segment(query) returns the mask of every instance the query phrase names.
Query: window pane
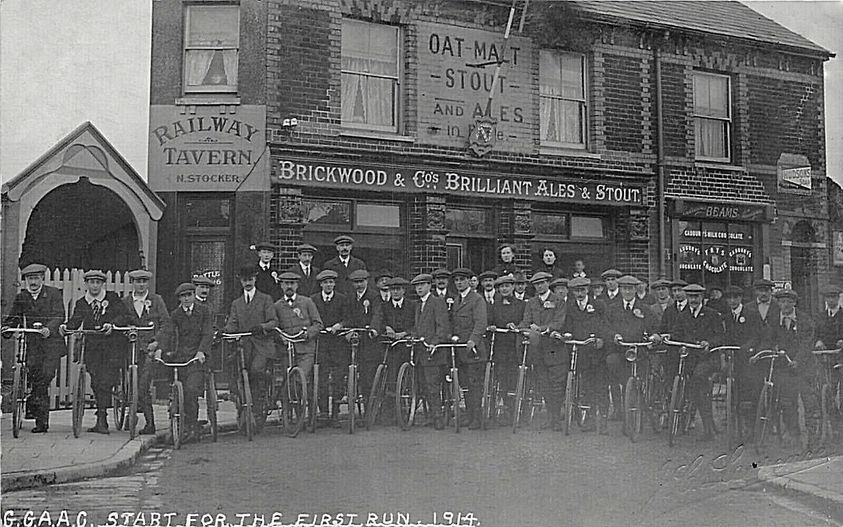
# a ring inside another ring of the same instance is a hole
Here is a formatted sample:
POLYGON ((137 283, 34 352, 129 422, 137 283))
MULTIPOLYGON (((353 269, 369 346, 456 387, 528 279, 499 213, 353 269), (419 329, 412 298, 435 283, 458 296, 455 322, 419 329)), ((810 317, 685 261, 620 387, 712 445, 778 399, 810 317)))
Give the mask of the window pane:
POLYGON ((231 202, 227 199, 195 199, 189 198, 184 201, 183 209, 184 227, 228 227, 230 223, 231 213, 231 202))
POLYGON ((303 216, 305 224, 334 225, 350 226, 351 222, 351 202, 341 201, 328 201, 312 200, 302 199, 303 216))
POLYGON ((446 210, 445 227, 452 234, 490 234, 494 233, 493 218, 491 211, 484 209, 459 209, 450 207, 446 210))
POLYGON ((583 129, 584 106, 580 102, 546 98, 540 98, 541 134, 542 141, 550 142, 584 144, 583 129))
POLYGON ((373 24, 345 19, 343 23, 342 34, 342 69, 352 71, 397 77, 398 73, 397 54, 398 45, 397 28, 380 24, 373 24))
POLYGON ((372 227, 401 228, 400 215, 400 207, 397 205, 385 205, 365 204, 361 203, 357 205, 357 225, 361 227, 365 226, 372 227))
POLYGON ((604 237, 603 219, 598 217, 593 217, 571 216, 571 237, 604 237))
POLYGON ((229 47, 238 47, 239 41, 239 6, 189 6, 188 21, 187 42, 188 46, 229 47))
POLYGON ((533 229, 536 234, 564 236, 568 237, 568 215, 533 212, 532 217, 533 229))
POLYGON ((566 54, 560 54, 559 56, 561 67, 561 88, 563 97, 579 99, 583 99, 582 57, 578 55, 566 54))
POLYGON ((726 133, 728 122, 717 120, 700 118, 698 117, 695 122, 696 155, 701 157, 722 158, 728 158, 728 150, 726 142, 726 133))
POLYGON ((342 124, 367 124, 382 127, 393 127, 397 124, 394 110, 395 94, 395 82, 391 79, 387 79, 347 73, 342 73, 342 124))
POLYGON ((561 76, 560 65, 557 54, 551 51, 542 50, 540 53, 540 93, 543 95, 561 95, 561 91, 560 87, 561 81, 561 76))
POLYGON ((694 110, 696 114, 705 116, 727 118, 729 117, 728 77, 700 74, 694 75, 694 110))
POLYGON ((201 49, 199 50, 187 50, 185 57, 185 85, 189 88, 203 87, 218 88, 228 88, 236 89, 238 76, 238 50, 213 50, 201 49))

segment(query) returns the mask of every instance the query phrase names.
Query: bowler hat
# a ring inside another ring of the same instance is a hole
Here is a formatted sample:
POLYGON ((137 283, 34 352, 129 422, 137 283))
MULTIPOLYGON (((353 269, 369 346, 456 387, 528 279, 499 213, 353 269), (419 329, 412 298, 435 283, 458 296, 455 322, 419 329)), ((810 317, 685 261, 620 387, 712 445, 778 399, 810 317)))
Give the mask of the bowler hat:
POLYGON ((336 237, 333 241, 335 245, 338 244, 344 243, 353 244, 354 240, 351 236, 347 235, 340 235, 336 237))
POLYGON ((414 286, 423 283, 432 283, 433 277, 432 275, 426 273, 422 273, 417 275, 412 279, 410 283, 414 286))
POLYGON ((367 280, 370 275, 368 271, 361 269, 359 269, 352 272, 348 275, 348 279, 352 281, 367 280))
POLYGON ((175 291, 175 296, 180 296, 185 293, 189 293, 194 294, 196 287, 193 283, 186 282, 180 284, 175 291))
POLYGON ((99 270, 90 270, 84 273, 83 278, 86 281, 92 279, 98 279, 104 281, 106 280, 106 275, 103 271, 99 270))
POLYGON ((43 274, 46 272, 47 268, 44 264, 33 263, 24 267, 21 271, 21 276, 26 277, 27 275, 38 274, 43 274))
POLYGON ((277 252, 277 247, 274 245, 268 242, 263 241, 265 242, 259 242, 254 245, 256 251, 257 250, 261 250, 263 249, 275 252, 276 250, 277 252))
POLYGON ((798 296, 797 292, 791 289, 782 289, 775 292, 773 296, 778 299, 783 298, 789 298, 794 301, 798 301, 798 296))
POLYGON ((258 272, 258 266, 251 264, 247 264, 240 267, 237 274, 238 278, 247 278, 257 276, 258 272))
POLYGON ((376 282, 380 280, 382 278, 386 278, 391 279, 395 276, 394 275, 391 271, 387 270, 380 270, 374 274, 374 278, 376 282))
POLYGON ((128 272, 128 276, 131 281, 132 280, 142 279, 149 280, 152 278, 152 274, 150 271, 143 269, 139 269, 128 272))
POLYGON ((338 275, 334 270, 326 269, 317 274, 316 279, 318 282, 322 282, 324 280, 328 279, 332 279, 337 280, 338 275))

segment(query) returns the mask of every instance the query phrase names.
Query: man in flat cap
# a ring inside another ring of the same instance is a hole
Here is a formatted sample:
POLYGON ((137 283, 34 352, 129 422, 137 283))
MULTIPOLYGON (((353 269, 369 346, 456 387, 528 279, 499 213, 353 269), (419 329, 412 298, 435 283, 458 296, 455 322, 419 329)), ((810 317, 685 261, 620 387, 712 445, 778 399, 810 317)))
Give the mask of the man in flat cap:
MULTIPOLYGON (((9 313, 3 320, 2 328, 40 328, 40 335, 32 333, 23 334, 27 344, 27 355, 26 360, 33 392, 27 402, 27 413, 33 416, 36 421, 32 433, 46 433, 49 427, 49 406, 48 389, 59 367, 60 358, 67 353, 65 342, 58 330, 64 319, 64 312, 62 294, 58 289, 43 284, 47 267, 41 264, 34 263, 23 267, 21 274, 25 288, 16 295, 9 313)), ((12 333, 3 333, 3 337, 10 338, 12 333)))
POLYGON ((840 300, 841 288, 834 285, 830 285, 823 288, 824 309, 817 322, 815 348, 821 349, 843 348, 843 312, 840 308, 840 300))
POLYGON ((615 269, 609 269, 600 274, 605 286, 605 290, 599 299, 606 303, 607 307, 611 306, 613 304, 620 303, 621 299, 619 291, 618 279, 622 276, 621 272, 615 269))
POLYGON ((348 297, 335 291, 337 273, 329 268, 320 272, 316 278, 322 290, 310 297, 320 315, 325 330, 328 334, 319 335, 318 347, 320 364, 319 395, 319 407, 322 415, 330 415, 333 426, 339 426, 339 403, 345 388, 343 378, 350 360, 348 343, 334 334, 348 324, 350 310, 348 297), (328 413, 328 398, 330 391, 332 402, 331 414, 328 413), (328 385, 329 379, 333 379, 333 386, 328 385))
POLYGON ((705 306, 710 308, 722 314, 727 311, 726 301, 723 294, 724 292, 723 287, 717 284, 715 284, 708 287, 708 298, 705 302, 705 306))
POLYGON ((484 364, 488 356, 488 351, 484 337, 487 325, 487 305, 482 296, 470 288, 469 279, 474 273, 468 268, 457 268, 453 272, 454 283, 458 293, 454 304, 450 310, 452 338, 461 343, 467 343, 467 348, 457 349, 458 366, 467 386, 466 407, 469 429, 479 429, 481 425, 480 406, 483 386, 484 364))
POLYGON ((552 275, 541 271, 533 274, 530 281, 535 289, 537 295, 527 301, 523 318, 518 327, 527 330, 529 341, 528 361, 534 366, 538 377, 540 390, 544 397, 547 405, 548 419, 542 428, 562 431, 561 412, 564 394, 564 382, 569 362, 568 352, 561 341, 543 333, 548 332, 562 332, 565 322, 565 306, 560 297, 552 292, 549 287, 552 275))
POLYGON ((480 288, 485 301, 486 301, 487 305, 493 305, 495 298, 495 281, 498 275, 492 271, 483 271, 478 277, 480 284, 480 288))
POLYGON ((89 270, 83 276, 87 293, 76 302, 72 315, 66 324, 59 326, 63 336, 66 329, 76 329, 81 328, 102 330, 102 335, 86 335, 86 350, 85 361, 90 375, 97 406, 97 424, 87 431, 108 435, 107 413, 112 403, 112 392, 119 379, 119 371, 126 357, 128 343, 122 334, 112 333, 112 327, 127 324, 128 311, 119 296, 114 291, 105 291, 106 274, 99 270, 89 270))
POLYGON ((277 277, 278 273, 272 267, 272 260, 277 249, 273 244, 266 242, 261 242, 254 245, 258 253, 259 260, 256 268, 257 272, 255 286, 258 290, 270 296, 274 302, 280 295, 277 284, 277 277))
POLYGON ((208 305, 209 309, 213 312, 211 306, 207 304, 211 288, 215 287, 216 283, 209 277, 202 275, 197 275, 192 278, 192 282, 196 288, 195 293, 196 301, 208 305))
POLYGON ((670 281, 664 279, 660 279, 651 283, 651 289, 654 295, 654 303, 649 306, 650 310, 661 320, 666 309, 670 306, 671 302, 670 281))
POLYGON ((368 286, 370 275, 365 269, 357 269, 348 275, 352 288, 349 305, 349 326, 357 328, 371 327, 368 334, 360 335, 360 341, 358 351, 358 360, 360 376, 360 393, 369 394, 376 369, 382 358, 382 346, 372 339, 378 334, 377 328, 381 327, 383 304, 378 293, 368 286))
POLYGON ((434 287, 432 292, 435 296, 440 297, 446 300, 451 297, 452 303, 456 293, 454 288, 450 285, 451 276, 451 272, 444 268, 438 268, 431 275, 434 282, 434 287))
POLYGON ((648 306, 652 305, 656 302, 655 298, 652 293, 648 289, 648 284, 645 280, 640 280, 640 283, 636 287, 636 294, 640 303, 648 306))
MULTIPOLYGON (((232 301, 227 319, 223 331, 227 333, 251 332, 253 336, 245 338, 241 341, 244 351, 245 362, 248 366, 251 380, 252 399, 255 405, 255 414, 260 415, 264 410, 261 406, 267 378, 267 364, 277 356, 274 339, 274 328, 278 327, 279 323, 271 296, 256 287, 256 281, 259 271, 255 265, 245 265, 239 269, 238 276, 241 286, 240 294, 232 301)), ((238 361, 238 357, 234 354, 229 360, 238 361)), ((258 419, 258 426, 262 426, 264 420, 258 419)), ((231 371, 236 373, 238 368, 234 367, 231 371)))
MULTIPOLYGON (((513 333, 494 334, 494 353, 495 373, 500 385, 500 390, 503 395, 506 414, 503 424, 512 417, 514 401, 508 394, 514 392, 517 379, 517 366, 520 361, 520 339, 513 333)), ((511 324, 518 325, 523 319, 526 302, 515 298, 514 293, 515 278, 510 275, 505 275, 496 279, 495 283, 497 291, 495 302, 488 307, 488 323, 490 331, 508 328, 511 324)))
POLYGON ((338 273, 336 290, 350 297, 353 291, 352 286, 348 277, 352 272, 359 270, 367 270, 366 263, 362 260, 353 256, 352 252, 354 240, 350 235, 340 235, 335 238, 334 242, 338 255, 324 263, 324 269, 330 269, 338 273))
MULTIPOLYGON (((137 336, 138 388, 138 405, 144 416, 145 426, 137 433, 142 434, 155 434, 155 426, 150 389, 153 376, 154 366, 151 357, 157 347, 166 325, 170 323, 170 315, 161 296, 149 291, 149 283, 152 277, 152 272, 144 269, 139 269, 127 273, 132 287, 132 292, 122 298, 127 311, 127 320, 129 325, 140 327, 154 325, 154 331, 139 331, 137 336)), ((132 425, 127 422, 127 427, 132 425)))
POLYGON ((569 280, 563 277, 557 277, 559 278, 552 279, 550 283, 550 290, 561 298, 563 302, 567 303, 569 290, 568 286, 569 280))
POLYGON ((514 274, 514 289, 513 296, 518 299, 525 302, 531 298, 532 294, 528 290, 528 282, 526 277, 523 271, 519 271, 514 274))
POLYGON ((190 283, 182 283, 176 288, 175 295, 180 303, 170 314, 170 322, 164 327, 160 337, 160 345, 155 352, 155 358, 165 357, 164 361, 183 363, 197 358, 200 363, 194 363, 179 369, 179 377, 183 384, 184 390, 185 435, 183 443, 198 441, 200 434, 198 423, 198 398, 204 390, 205 361, 211 349, 213 338, 213 314, 207 304, 197 301, 195 295, 196 284, 190 283))
POLYGON ((750 413, 748 409, 754 406, 759 394, 752 389, 753 385, 757 386, 758 382, 748 379, 749 357, 753 350, 757 350, 755 340, 760 319, 757 312, 746 308, 743 302, 743 289, 736 285, 729 285, 724 292, 724 296, 726 303, 726 311, 721 315, 724 325, 724 345, 741 347, 740 351, 734 353, 734 375, 737 381, 738 398, 740 402, 742 417, 754 420, 754 412, 750 413))
POLYGON ((375 287, 380 297, 382 308, 386 306, 390 300, 390 283, 394 277, 393 273, 385 268, 375 273, 374 277, 375 283, 375 287))
POLYGON ((297 294, 305 295, 309 297, 320 292, 320 285, 317 278, 321 270, 313 264, 313 259, 317 249, 312 244, 303 243, 296 247, 299 260, 296 264, 285 270, 285 272, 292 272, 299 275, 297 294))
POLYGON ((754 282, 753 287, 755 295, 755 301, 748 304, 747 308, 753 309, 759 313, 762 324, 762 332, 771 332, 773 327, 777 326, 780 313, 779 304, 773 300, 773 291, 774 283, 766 279, 760 279, 754 282))
MULTIPOLYGON (((444 299, 431 293, 431 284, 433 277, 428 274, 418 274, 411 282, 419 299, 415 306, 414 324, 412 333, 415 338, 423 338, 426 344, 434 346, 448 341, 451 335, 448 308, 444 299)), ((424 349, 416 350, 416 355, 420 369, 420 378, 424 395, 433 414, 435 429, 440 430, 444 429, 444 417, 442 412, 441 385, 444 379, 447 365, 447 358, 444 353, 438 352, 432 356, 424 349)))
MULTIPOLYGON (((280 283, 283 295, 273 306, 275 317, 278 322, 278 328, 289 334, 298 334, 301 330, 305 332, 306 342, 295 344, 295 355, 296 363, 303 371, 309 383, 312 383, 312 372, 316 351, 316 340, 324 326, 321 316, 313 300, 309 297, 297 293, 299 276, 295 273, 285 272, 279 276, 280 283)), ((288 366, 286 348, 280 352, 280 358, 285 368, 288 366)))
POLYGON ((671 282, 671 293, 674 301, 666 308, 661 318, 659 329, 659 333, 664 333, 673 334, 677 329, 681 313, 687 311, 688 307, 688 301, 686 293, 684 289, 688 284, 685 280, 678 279, 671 282))

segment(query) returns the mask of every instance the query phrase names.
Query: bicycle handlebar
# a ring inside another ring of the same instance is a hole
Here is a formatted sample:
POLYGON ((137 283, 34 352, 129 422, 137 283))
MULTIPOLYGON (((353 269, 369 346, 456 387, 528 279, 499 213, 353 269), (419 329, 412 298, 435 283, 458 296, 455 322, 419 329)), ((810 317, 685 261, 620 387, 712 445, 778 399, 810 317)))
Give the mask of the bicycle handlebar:
POLYGON ((592 344, 596 342, 597 338, 594 334, 590 334, 588 339, 577 341, 579 340, 573 340, 573 335, 570 333, 559 334, 555 332, 551 334, 552 337, 562 341, 565 344, 575 346, 584 346, 592 344))
POLYGON ((124 331, 128 332, 135 331, 143 331, 152 330, 155 328, 154 323, 151 322, 148 326, 113 326, 111 330, 118 331, 124 331))
POLYGON ((514 329, 506 327, 507 328, 502 328, 494 326, 489 326, 487 329, 488 332, 497 333, 521 333, 524 331, 520 329, 514 329))
POLYGON ((354 333, 368 333, 372 328, 369 326, 361 328, 344 328, 335 334, 338 336, 345 336, 354 333))
POLYGON ((417 343, 425 343, 424 338, 408 337, 404 337, 406 338, 399 339, 392 341, 388 341, 389 347, 391 348, 399 344, 406 344, 407 347, 410 347, 417 343))
POLYGON ((285 342, 301 343, 306 341, 306 330, 302 329, 298 333, 292 334, 287 333, 281 329, 276 327, 275 330, 281 337, 285 342))
POLYGON ((793 361, 790 359, 785 350, 774 350, 766 349, 758 352, 749 359, 749 363, 753 364, 760 360, 780 358, 783 358, 787 360, 788 364, 793 364, 793 361))
POLYGON ((840 348, 836 349, 814 350, 812 350, 812 354, 817 355, 834 355, 838 354, 843 350, 840 348))
POLYGON ((711 353, 720 352, 729 352, 740 351, 742 347, 738 346, 725 345, 721 346, 715 347, 711 349, 710 350, 711 353))
MULTIPOLYGON (((1 331, 4 333, 41 333, 42 328, 23 328, 19 327, 17 328, 5 328, 1 331)), ((40 325, 40 323, 34 323, 40 325)))
POLYGON ((670 346, 677 346, 684 347, 689 349, 693 349, 700 350, 704 349, 704 346, 696 343, 690 343, 678 341, 671 340, 670 338, 663 338, 663 343, 670 346))
POLYGON ((159 362, 168 367, 185 367, 189 365, 194 362, 201 362, 197 357, 193 357, 193 358, 183 363, 173 363, 167 362, 160 358, 157 358, 156 361, 159 362))
POLYGON ((223 340, 239 340, 244 337, 249 337, 254 336, 252 332, 227 333, 226 333, 224 332, 220 334, 223 340))
POLYGON ((77 329, 66 329, 64 333, 67 335, 75 334, 88 335, 103 335, 106 331, 103 329, 96 330, 88 329, 84 329, 81 328, 77 329))
POLYGON ((651 347, 654 343, 653 341, 637 342, 626 342, 619 339, 614 340, 618 345, 626 347, 651 347))

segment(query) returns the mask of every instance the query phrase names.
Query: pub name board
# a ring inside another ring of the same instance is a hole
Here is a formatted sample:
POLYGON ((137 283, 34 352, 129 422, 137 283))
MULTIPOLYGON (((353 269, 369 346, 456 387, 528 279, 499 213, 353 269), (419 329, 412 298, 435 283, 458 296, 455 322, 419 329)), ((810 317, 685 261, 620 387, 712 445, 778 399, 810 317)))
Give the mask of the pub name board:
POLYGON ((247 190, 251 191, 268 190, 268 185, 263 157, 265 146, 265 108, 261 106, 238 106, 236 113, 221 114, 218 106, 197 106, 194 113, 183 112, 183 107, 175 106, 153 105, 150 109, 148 184, 153 191, 214 191, 225 192, 247 190))
POLYGON ((740 204, 725 202, 701 202, 681 200, 674 200, 674 215, 690 218, 731 221, 769 221, 773 218, 770 207, 763 205, 740 204))
POLYGON ((642 185, 612 182, 588 181, 578 181, 570 179, 517 176, 498 174, 488 174, 423 166, 401 166, 319 162, 289 158, 282 158, 274 165, 272 177, 274 183, 315 188, 354 190, 372 190, 401 193, 435 193, 503 199, 527 199, 611 205, 644 205, 645 192, 642 185))
POLYGON ((418 100, 419 142, 441 146, 462 148, 467 146, 476 121, 486 118, 496 124, 489 139, 494 150, 515 151, 530 151, 532 147, 532 46, 528 38, 512 36, 504 53, 503 31, 487 31, 442 24, 419 22, 418 27, 418 100), (497 82, 494 77, 497 62, 503 60, 497 82), (492 105, 487 108, 490 90, 494 93, 492 105))

